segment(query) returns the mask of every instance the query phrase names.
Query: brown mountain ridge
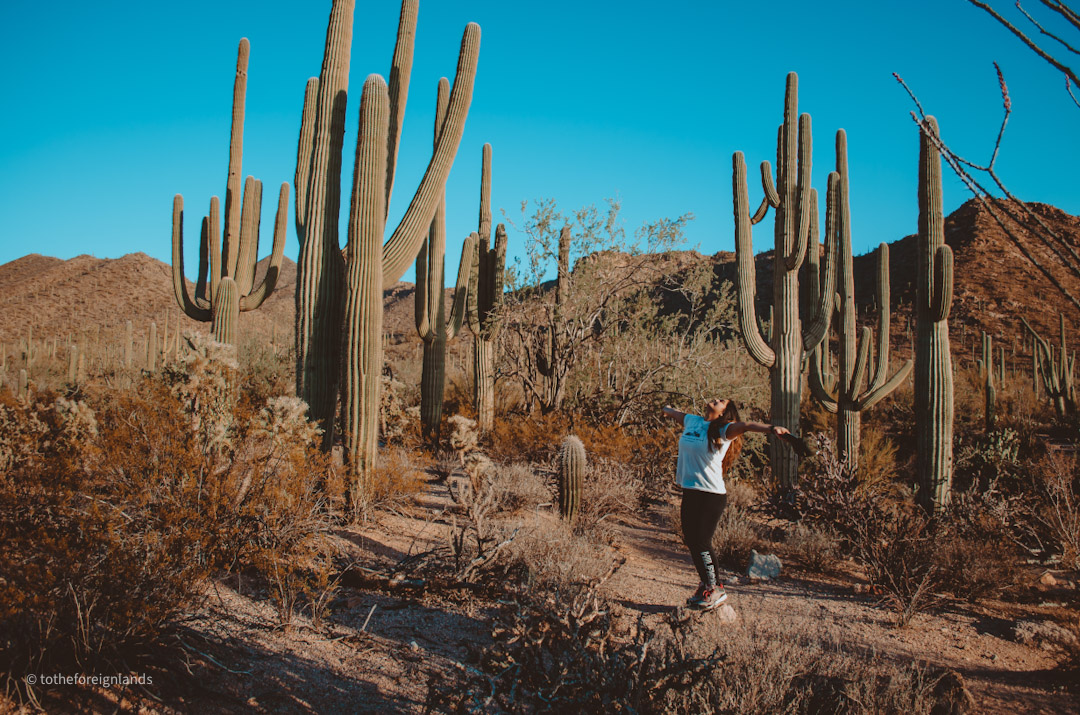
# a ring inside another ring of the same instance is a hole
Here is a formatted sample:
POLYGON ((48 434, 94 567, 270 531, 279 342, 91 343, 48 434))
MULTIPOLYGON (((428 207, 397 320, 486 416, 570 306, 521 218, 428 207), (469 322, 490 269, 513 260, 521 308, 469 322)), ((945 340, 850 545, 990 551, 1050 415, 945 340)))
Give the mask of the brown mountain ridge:
MULTIPOLYGON (((167 314, 171 333, 179 312, 173 297, 170 266, 140 252, 112 260, 83 255, 67 260, 32 254, 0 266, 0 341, 11 348, 32 328, 36 338, 61 337, 87 329, 109 336, 119 336, 127 320, 132 320, 136 337, 145 336, 151 321, 157 321, 159 332, 167 314)), ((1077 344, 1080 315, 1069 302, 1027 259, 974 198, 946 217, 946 241, 954 250, 954 299, 950 322, 955 352, 970 355, 972 341, 985 329, 1009 349, 1015 342, 1018 355, 1030 353, 1019 317, 1024 316, 1047 338, 1058 336, 1058 311, 1064 312, 1071 346, 1077 344)), ((253 335, 268 340, 274 334, 280 344, 291 344, 295 311, 296 263, 285 257, 275 292, 259 310, 241 314, 240 336, 253 335)), ((907 332, 914 295, 915 236, 906 236, 890 244, 894 347, 898 355, 909 354, 907 332)), ((385 293, 385 324, 389 343, 403 348, 420 344, 412 327, 413 285, 401 282, 385 293)), ((1080 247, 1080 219, 1047 204, 1027 204, 1079 251, 1080 247)), ((876 259, 872 253, 854 258, 857 300, 862 315, 872 307, 876 259)), ((734 254, 725 250, 707 258, 690 250, 662 258, 675 271, 691 260, 712 260, 719 276, 735 281, 734 254)), ((766 251, 756 256, 759 314, 766 318, 771 297, 772 251, 766 251)), ((1080 296, 1080 276, 1071 273, 1034 245, 1034 238, 1027 245, 1051 270, 1067 291, 1080 296)), ((181 316, 181 329, 208 329, 181 316)), ((756 243, 759 247, 772 241, 763 234, 756 243)), ((266 258, 258 264, 259 278, 266 268, 266 258)))

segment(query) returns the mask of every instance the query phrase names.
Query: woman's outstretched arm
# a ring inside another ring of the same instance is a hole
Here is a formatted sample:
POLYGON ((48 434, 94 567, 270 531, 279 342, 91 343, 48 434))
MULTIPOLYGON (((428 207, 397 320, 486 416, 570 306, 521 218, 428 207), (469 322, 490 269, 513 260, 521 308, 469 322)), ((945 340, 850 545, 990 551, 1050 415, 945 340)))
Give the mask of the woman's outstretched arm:
POLYGON ((666 406, 662 408, 662 414, 667 417, 676 421, 681 425, 684 423, 684 419, 687 413, 676 410, 670 406, 666 406))
POLYGON ((728 439, 732 439, 746 432, 750 432, 772 434, 778 437, 782 437, 790 434, 789 430, 783 427, 760 422, 733 422, 727 425, 725 436, 728 439))

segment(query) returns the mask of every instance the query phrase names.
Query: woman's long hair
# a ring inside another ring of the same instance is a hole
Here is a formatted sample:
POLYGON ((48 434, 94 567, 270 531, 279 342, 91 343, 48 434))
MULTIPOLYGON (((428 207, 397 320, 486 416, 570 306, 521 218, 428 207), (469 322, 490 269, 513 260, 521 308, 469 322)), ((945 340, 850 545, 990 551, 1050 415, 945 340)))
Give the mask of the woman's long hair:
MULTIPOLYGON (((715 450, 722 431, 726 424, 739 421, 739 413, 734 400, 729 400, 725 409, 719 417, 710 422, 707 432, 707 439, 710 451, 715 450)), ((722 472, 726 475, 741 451, 743 444, 743 435, 739 435, 733 440, 725 454, 722 463, 722 472)))

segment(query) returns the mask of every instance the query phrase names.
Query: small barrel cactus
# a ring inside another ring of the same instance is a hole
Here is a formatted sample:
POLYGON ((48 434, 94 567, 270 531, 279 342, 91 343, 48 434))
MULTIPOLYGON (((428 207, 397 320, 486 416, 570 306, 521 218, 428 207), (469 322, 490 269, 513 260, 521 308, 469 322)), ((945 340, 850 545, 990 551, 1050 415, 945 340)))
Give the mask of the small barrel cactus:
POLYGON ((563 442, 560 449, 558 477, 559 481, 559 503, 561 516, 568 521, 573 521, 580 507, 584 472, 587 466, 584 446, 578 437, 570 435, 563 442))

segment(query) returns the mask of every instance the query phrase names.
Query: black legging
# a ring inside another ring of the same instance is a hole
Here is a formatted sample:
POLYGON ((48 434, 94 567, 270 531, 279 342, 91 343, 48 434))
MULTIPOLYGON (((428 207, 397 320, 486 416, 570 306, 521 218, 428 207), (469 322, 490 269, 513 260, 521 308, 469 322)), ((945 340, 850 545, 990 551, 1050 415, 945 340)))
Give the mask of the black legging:
POLYGON ((691 489, 682 489, 681 518, 684 542, 689 549, 694 563, 702 582, 712 588, 717 584, 716 555, 712 548, 712 539, 726 505, 727 495, 691 489))

